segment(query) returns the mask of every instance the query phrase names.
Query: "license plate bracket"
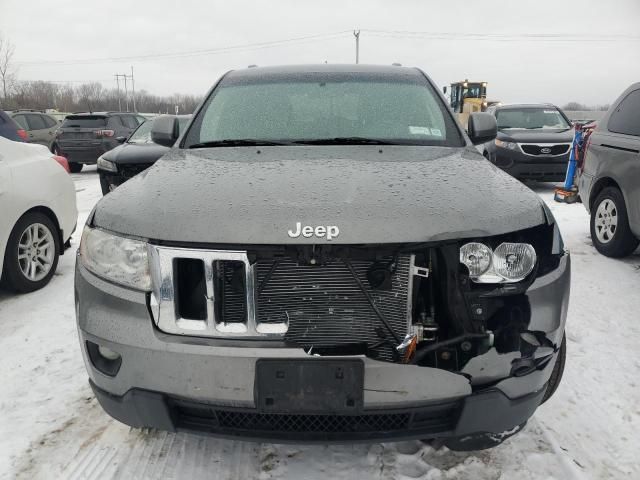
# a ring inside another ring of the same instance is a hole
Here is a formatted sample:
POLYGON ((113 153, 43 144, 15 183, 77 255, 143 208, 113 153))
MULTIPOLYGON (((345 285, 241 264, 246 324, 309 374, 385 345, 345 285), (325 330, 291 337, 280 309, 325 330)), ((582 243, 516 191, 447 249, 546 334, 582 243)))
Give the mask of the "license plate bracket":
POLYGON ((271 413, 342 413, 357 412, 363 409, 364 383, 364 363, 359 359, 324 359, 320 360, 310 359, 259 359, 256 364, 255 389, 255 399, 258 410, 271 413))

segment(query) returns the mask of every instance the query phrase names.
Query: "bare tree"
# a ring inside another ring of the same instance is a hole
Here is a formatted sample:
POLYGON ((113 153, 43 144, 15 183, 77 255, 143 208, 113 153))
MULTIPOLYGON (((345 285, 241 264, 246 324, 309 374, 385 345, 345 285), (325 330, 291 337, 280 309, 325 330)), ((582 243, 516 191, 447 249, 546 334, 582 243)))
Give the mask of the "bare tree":
POLYGON ((15 72, 11 61, 15 51, 15 46, 7 39, 0 35, 0 81, 2 82, 3 104, 7 103, 8 95, 15 82, 15 72))
POLYGON ((101 98, 102 90, 102 85, 96 81, 95 82, 82 84, 76 89, 77 96, 78 94, 79 103, 85 105, 89 111, 93 111, 95 106, 98 104, 101 98))

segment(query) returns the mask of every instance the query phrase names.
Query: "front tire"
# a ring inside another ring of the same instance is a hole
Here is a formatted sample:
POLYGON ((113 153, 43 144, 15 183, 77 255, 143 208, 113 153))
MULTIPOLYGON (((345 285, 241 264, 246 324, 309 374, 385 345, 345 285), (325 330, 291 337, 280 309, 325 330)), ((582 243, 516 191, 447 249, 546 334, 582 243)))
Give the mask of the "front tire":
POLYGON ((4 256, 3 278, 10 289, 20 293, 28 293, 39 289, 48 284, 56 270, 60 251, 61 251, 58 230, 53 221, 45 214, 38 212, 31 212, 22 216, 15 225, 9 237, 4 256))
POLYGON ((69 162, 69 166, 71 174, 72 173, 78 173, 82 170, 83 166, 81 163, 69 162))
POLYGON ((615 187, 607 187, 598 194, 591 210, 590 228, 592 241, 596 249, 602 254, 609 257, 618 258, 628 256, 637 248, 639 241, 632 233, 629 225, 626 205, 621 191, 615 187))

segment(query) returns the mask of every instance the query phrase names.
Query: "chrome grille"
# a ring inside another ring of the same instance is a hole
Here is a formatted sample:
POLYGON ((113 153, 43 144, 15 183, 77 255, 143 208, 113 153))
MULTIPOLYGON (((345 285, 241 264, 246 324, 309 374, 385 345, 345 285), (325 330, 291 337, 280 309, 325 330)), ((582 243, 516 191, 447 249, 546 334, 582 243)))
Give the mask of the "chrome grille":
MULTIPOLYGON (((354 278, 345 260, 333 259, 320 265, 300 264, 287 257, 249 262, 246 251, 197 250, 150 246, 151 267, 154 287, 151 304, 156 323, 161 330, 170 333, 210 337, 233 336, 243 337, 276 335, 288 342, 311 348, 336 346, 356 343, 378 348, 381 356, 390 360, 393 355, 393 344, 385 341, 393 338, 385 328, 369 300, 373 302, 399 338, 404 338, 410 319, 410 309, 413 256, 408 254, 399 255, 396 259, 396 267, 388 290, 371 289, 367 279, 367 272, 373 260, 349 260, 360 282, 354 278), (175 302, 177 288, 174 273, 175 260, 182 258, 197 259, 203 261, 206 293, 206 319, 190 319, 180 318, 175 302), (231 262, 243 265, 245 291, 240 292, 232 287, 231 272, 226 269, 231 262), (215 269, 222 270, 218 274, 224 281, 219 292, 214 287, 215 269), (216 311, 215 304, 222 299, 222 306, 216 311)), ((378 262, 388 262, 392 258, 379 258, 378 262)))
POLYGON ((563 144, 519 144, 523 152, 528 155, 535 156, 558 156, 566 154, 569 150, 571 146, 570 142, 563 144))

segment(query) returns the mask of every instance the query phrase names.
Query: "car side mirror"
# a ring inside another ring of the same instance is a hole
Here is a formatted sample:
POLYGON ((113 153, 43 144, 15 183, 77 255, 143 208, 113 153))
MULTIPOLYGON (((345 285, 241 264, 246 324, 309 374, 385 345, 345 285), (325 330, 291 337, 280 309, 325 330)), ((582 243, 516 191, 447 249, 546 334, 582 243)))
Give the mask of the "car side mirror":
POLYGON ((444 86, 443 89, 443 93, 446 94, 447 92, 447 86, 444 86))
POLYGON ((497 122, 495 117, 489 113, 472 113, 469 117, 467 128, 468 135, 473 144, 476 145, 488 142, 496 138, 497 134, 497 122))
POLYGON ((178 118, 173 115, 162 115, 154 118, 151 130, 151 139, 153 142, 166 147, 172 147, 179 136, 179 127, 178 118))
POLYGON ((120 137, 116 137, 116 140, 117 142, 122 144, 123 143, 126 141, 127 137, 123 136, 118 136, 120 137))

